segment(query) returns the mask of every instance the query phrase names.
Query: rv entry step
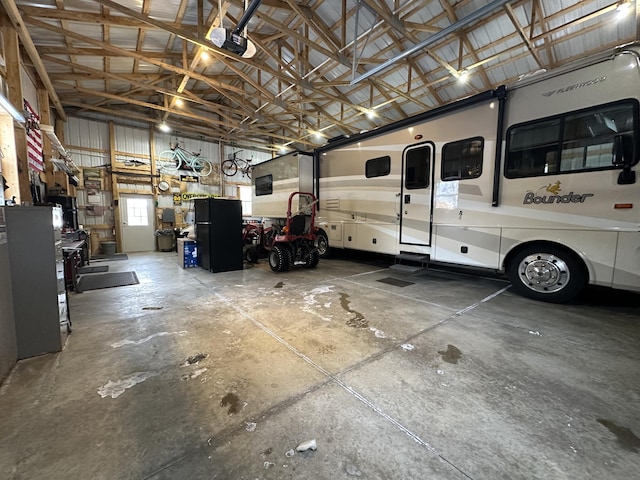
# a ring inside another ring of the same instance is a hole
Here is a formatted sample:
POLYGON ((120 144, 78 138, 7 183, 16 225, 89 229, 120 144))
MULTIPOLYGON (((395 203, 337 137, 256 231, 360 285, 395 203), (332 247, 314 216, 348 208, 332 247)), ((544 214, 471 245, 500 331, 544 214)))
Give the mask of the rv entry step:
POLYGON ((395 256, 395 263, 388 268, 408 274, 413 274, 425 270, 428 265, 429 259, 429 255, 420 254, 404 252, 401 252, 395 256))

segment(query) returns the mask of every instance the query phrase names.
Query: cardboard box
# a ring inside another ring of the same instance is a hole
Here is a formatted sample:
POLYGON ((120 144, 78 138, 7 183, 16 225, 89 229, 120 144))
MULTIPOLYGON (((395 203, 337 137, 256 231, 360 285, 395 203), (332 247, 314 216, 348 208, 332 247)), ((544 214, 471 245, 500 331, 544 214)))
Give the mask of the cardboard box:
POLYGON ((177 241, 178 259, 179 263, 182 268, 193 268, 198 267, 197 254, 197 241, 186 238, 178 238, 177 241))

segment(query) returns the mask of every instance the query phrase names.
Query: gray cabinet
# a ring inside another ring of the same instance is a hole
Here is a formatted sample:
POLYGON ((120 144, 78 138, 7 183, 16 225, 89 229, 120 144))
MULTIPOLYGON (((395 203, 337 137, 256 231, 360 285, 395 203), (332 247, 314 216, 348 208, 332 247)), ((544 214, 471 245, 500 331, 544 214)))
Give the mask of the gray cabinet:
POLYGON ((62 212, 59 207, 39 206, 5 208, 6 223, 16 334, 18 359, 21 359, 61 350, 64 344, 68 330, 67 299, 65 286, 61 236, 62 212))

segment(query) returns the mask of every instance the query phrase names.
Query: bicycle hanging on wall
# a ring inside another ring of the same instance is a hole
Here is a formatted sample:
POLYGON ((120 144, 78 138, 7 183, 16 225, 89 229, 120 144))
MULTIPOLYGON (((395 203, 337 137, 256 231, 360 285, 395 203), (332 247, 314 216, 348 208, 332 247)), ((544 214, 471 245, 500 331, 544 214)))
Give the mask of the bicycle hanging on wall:
POLYGON ((209 175, 213 170, 213 164, 207 159, 202 157, 200 153, 190 152, 183 147, 179 142, 170 148, 172 149, 161 152, 158 157, 157 166, 161 172, 170 175, 176 175, 180 171, 185 171, 197 176, 204 177, 209 175))
POLYGON ((231 177, 237 174, 238 170, 241 172, 243 177, 247 177, 251 180, 251 172, 252 170, 251 159, 247 160, 236 157, 239 152, 234 152, 231 157, 223 161, 221 167, 222 172, 227 176, 231 177))

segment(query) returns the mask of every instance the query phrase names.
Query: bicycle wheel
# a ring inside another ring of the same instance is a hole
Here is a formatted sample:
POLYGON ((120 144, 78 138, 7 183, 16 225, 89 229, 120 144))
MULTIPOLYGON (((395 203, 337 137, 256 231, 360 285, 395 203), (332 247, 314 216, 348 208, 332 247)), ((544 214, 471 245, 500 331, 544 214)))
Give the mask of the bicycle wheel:
POLYGON ((252 165, 248 165, 243 169, 243 173, 250 179, 251 179, 252 165))
POLYGON ((201 176, 207 176, 211 173, 213 168, 211 163, 208 159, 200 157, 192 157, 191 162, 194 172, 201 176))
POLYGON ((238 167, 237 163, 233 160, 229 159, 222 162, 222 171, 224 175, 229 176, 233 176, 237 173, 238 167))
POLYGON ((173 150, 167 150, 160 153, 156 165, 161 172, 166 174, 173 175, 177 173, 179 169, 180 160, 177 155, 173 150))

